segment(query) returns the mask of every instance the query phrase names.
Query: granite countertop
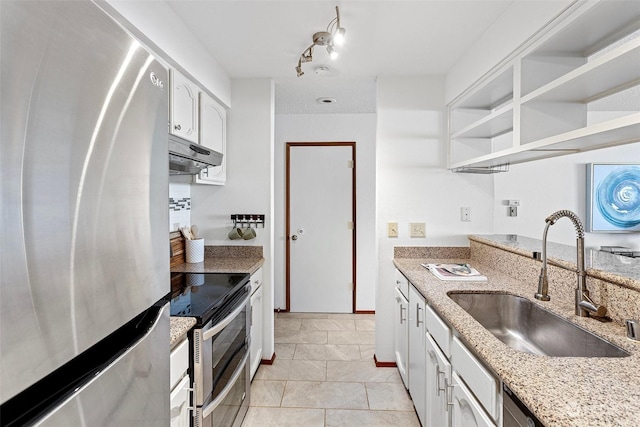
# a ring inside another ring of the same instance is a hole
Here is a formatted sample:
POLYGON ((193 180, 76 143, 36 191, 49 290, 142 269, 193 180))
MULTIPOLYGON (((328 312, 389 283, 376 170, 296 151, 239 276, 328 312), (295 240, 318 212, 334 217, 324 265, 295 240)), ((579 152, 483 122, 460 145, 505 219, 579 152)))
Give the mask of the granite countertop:
POLYGON ((172 316, 170 319, 170 348, 172 348, 177 344, 182 341, 183 338, 187 333, 196 323, 196 319, 192 317, 176 317, 172 316))
MULTIPOLYGON (((248 246, 205 246, 205 257, 203 262, 197 263, 183 263, 171 268, 171 272, 198 273, 245 273, 252 274, 263 266, 265 260, 262 255, 262 247, 248 246)), ((172 347, 196 324, 196 319, 191 317, 176 317, 172 316, 170 319, 170 346, 172 347)))
POLYGON ((574 315, 573 306, 562 305, 561 301, 539 302, 533 298, 535 289, 477 262, 472 265, 488 278, 488 282, 442 282, 419 264, 445 262, 468 262, 468 259, 422 259, 396 258, 393 263, 425 297, 430 305, 455 329, 468 346, 501 378, 536 415, 546 426, 588 426, 592 427, 633 426, 640 425, 640 413, 637 409, 640 399, 640 344, 627 339, 624 328, 616 323, 602 323, 590 318, 580 318, 574 315), (524 297, 602 337, 631 353, 631 357, 619 358, 597 358, 553 357, 539 356, 514 350, 501 342, 447 296, 447 292, 460 290, 485 291, 503 291, 524 297))

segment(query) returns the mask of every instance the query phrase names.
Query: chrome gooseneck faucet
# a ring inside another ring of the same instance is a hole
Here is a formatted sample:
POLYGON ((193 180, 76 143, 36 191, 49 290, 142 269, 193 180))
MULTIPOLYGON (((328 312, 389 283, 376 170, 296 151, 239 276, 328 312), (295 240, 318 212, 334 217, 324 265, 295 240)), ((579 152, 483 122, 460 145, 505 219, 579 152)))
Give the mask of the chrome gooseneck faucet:
POLYGON ((592 314, 602 318, 606 313, 606 308, 595 304, 589 297, 589 292, 586 286, 586 276, 584 246, 584 228, 580 219, 574 212, 567 210, 561 210, 552 214, 545 219, 546 225, 543 233, 542 254, 542 267, 539 279, 538 291, 535 295, 535 298, 542 301, 549 301, 550 297, 548 293, 547 258, 547 235, 549 227, 562 217, 567 217, 572 221, 576 230, 577 238, 577 287, 575 291, 575 314, 581 317, 586 317, 592 314))

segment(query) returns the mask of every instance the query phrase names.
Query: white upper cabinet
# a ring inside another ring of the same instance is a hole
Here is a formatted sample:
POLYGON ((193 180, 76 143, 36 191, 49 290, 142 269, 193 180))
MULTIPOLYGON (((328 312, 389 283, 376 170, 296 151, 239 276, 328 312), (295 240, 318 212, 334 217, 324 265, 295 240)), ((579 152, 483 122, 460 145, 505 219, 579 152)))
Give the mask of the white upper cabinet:
POLYGON ((199 143, 199 129, 198 124, 199 120, 198 105, 198 96, 199 90, 197 86, 175 70, 171 70, 170 111, 169 110, 170 124, 170 133, 196 143, 199 143))
POLYGON ((195 183, 205 184, 224 185, 226 181, 226 109, 207 94, 200 92, 200 144, 223 154, 222 162, 220 166, 206 168, 193 178, 195 183))
POLYGON ((494 168, 502 164, 511 164, 640 141, 640 2, 633 1, 578 2, 561 20, 555 21, 520 48, 506 61, 449 105, 449 168, 454 170, 468 168, 494 168))

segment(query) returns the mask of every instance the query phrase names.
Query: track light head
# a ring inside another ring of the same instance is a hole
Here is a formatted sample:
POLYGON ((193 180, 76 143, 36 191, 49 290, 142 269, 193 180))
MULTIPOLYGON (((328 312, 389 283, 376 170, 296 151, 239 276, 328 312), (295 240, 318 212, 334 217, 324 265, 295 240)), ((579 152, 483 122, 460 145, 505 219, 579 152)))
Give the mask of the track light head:
POLYGON ((340 25, 340 16, 339 7, 336 5, 336 17, 328 25, 326 31, 315 32, 312 37, 313 44, 306 49, 300 56, 296 70, 298 78, 303 75, 302 64, 313 60, 313 46, 325 46, 329 55, 332 60, 337 58, 338 54, 334 46, 338 46, 342 44, 346 30, 340 25))

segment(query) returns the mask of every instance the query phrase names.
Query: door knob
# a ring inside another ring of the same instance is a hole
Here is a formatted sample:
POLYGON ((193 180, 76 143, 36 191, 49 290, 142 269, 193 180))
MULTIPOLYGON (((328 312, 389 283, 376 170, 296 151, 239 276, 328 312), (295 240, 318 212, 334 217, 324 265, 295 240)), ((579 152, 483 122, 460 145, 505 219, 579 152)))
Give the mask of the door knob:
POLYGON ((294 235, 290 238, 293 240, 297 240, 298 238, 298 236, 296 235, 294 235))

